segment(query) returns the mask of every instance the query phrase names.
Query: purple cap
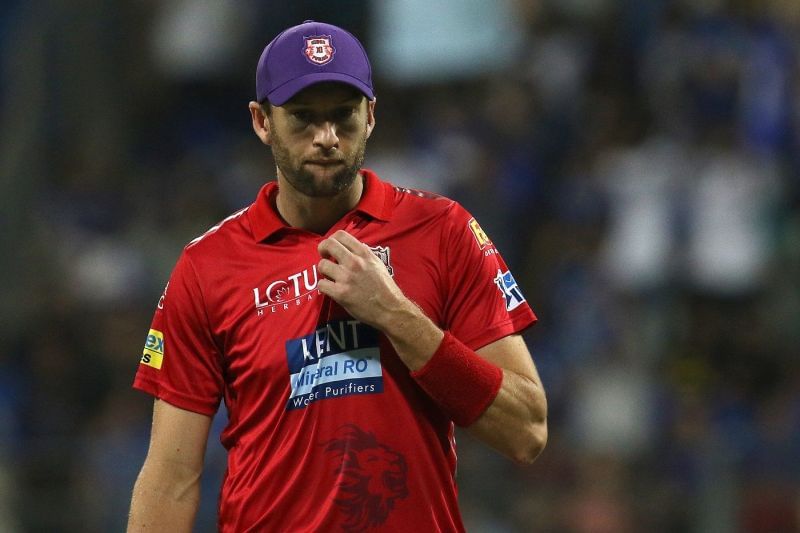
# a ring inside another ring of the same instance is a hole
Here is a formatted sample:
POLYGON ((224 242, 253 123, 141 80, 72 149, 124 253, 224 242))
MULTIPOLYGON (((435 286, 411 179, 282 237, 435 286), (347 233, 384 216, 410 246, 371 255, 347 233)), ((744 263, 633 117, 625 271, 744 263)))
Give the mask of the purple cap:
POLYGON ((346 30, 333 25, 311 21, 306 21, 301 24, 287 29, 275 37, 266 47, 262 53, 257 66, 256 79, 257 100, 262 103, 267 99, 272 105, 281 106, 301 90, 319 82, 338 82, 347 84, 359 90, 371 101, 374 97, 370 64, 365 51, 359 40, 346 30))

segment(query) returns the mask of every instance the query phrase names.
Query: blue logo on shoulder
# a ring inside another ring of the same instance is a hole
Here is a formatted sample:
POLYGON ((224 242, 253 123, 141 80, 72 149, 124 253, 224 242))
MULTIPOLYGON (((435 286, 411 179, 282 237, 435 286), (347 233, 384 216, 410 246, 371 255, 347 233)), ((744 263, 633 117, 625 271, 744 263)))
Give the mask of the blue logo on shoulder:
POLYGON ((358 394, 378 393, 383 391, 382 368, 380 358, 378 331, 356 320, 334 320, 305 336, 287 341, 286 348, 291 392, 285 409, 290 410, 306 407, 315 401, 358 394))
POLYGON ((509 312, 516 308, 523 303, 525 299, 518 285, 510 271, 503 272, 498 268, 497 275, 494 279, 494 281, 503 297, 505 298, 506 308, 509 312))

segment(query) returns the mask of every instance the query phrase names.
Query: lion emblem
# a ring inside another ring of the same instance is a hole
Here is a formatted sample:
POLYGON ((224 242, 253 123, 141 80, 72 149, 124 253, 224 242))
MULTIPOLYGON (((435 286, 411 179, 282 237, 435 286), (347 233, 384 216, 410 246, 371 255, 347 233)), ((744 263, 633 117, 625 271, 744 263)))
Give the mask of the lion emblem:
POLYGON ((408 497, 407 481, 407 465, 403 456, 385 445, 378 442, 374 434, 366 432, 354 425, 350 424, 339 428, 337 437, 322 443, 325 451, 334 454, 338 465, 336 472, 341 495, 334 501, 347 518, 342 528, 349 532, 359 532, 384 523, 398 500, 408 497))

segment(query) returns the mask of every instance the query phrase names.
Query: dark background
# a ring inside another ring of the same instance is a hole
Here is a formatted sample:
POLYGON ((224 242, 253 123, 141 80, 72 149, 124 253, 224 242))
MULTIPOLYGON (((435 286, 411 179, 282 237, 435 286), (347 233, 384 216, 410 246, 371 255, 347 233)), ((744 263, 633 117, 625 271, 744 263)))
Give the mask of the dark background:
MULTIPOLYGON (((547 388, 550 407, 550 443, 535 465, 522 469, 464 435, 460 435, 459 492, 468 529, 481 532, 800 531, 800 146, 800 9, 794 0, 582 0, 281 2, 193 0, 37 1, 5 0, 0 8, 0 531, 122 531, 132 485, 146 453, 152 401, 130 388, 153 310, 182 246, 227 215, 251 202, 261 184, 275 176, 271 156, 251 132, 247 104, 253 97, 255 64, 264 45, 282 28, 312 18, 342 25, 363 39, 375 67, 378 125, 367 149, 367 166, 397 184, 441 192, 464 203, 499 247, 541 321, 525 335, 547 388)), ((197 531, 211 531, 224 457, 216 435, 225 422, 222 415, 215 422, 197 531)))

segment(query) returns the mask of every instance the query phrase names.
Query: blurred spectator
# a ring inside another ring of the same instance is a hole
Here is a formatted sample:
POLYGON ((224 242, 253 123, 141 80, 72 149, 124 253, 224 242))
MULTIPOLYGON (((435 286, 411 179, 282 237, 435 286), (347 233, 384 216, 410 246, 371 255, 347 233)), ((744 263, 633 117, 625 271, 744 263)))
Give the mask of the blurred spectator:
MULTIPOLYGON (((132 483, 147 447, 151 401, 129 389, 152 312, 182 245, 252 200, 260 186, 275 175, 271 157, 252 134, 246 104, 253 96, 253 67, 263 46, 279 28, 313 18, 340 24, 366 40, 376 59, 377 125, 366 164, 396 183, 451 195, 474 213, 511 265, 541 324, 525 333, 549 393, 550 444, 534 466, 522 470, 459 434, 459 485, 468 531, 546 531, 799 531, 800 523, 800 260, 800 10, 793 0, 511 0, 500 2, 293 2, 287 3, 186 1, 168 2, 4 2, 0 8, 0 109, 4 124, 0 157, 0 531, 115 531, 124 526, 132 483)), ((217 481, 226 467, 218 436, 225 423, 224 408, 214 421, 198 531, 214 531, 217 481)))
POLYGON ((771 218, 776 211, 776 203, 780 196, 780 181, 775 163, 770 159, 757 160, 733 146, 724 147, 710 146, 699 154, 699 167, 693 181, 689 186, 688 211, 688 275, 691 283, 701 290, 724 294, 740 294, 763 288, 764 277, 774 256, 774 239, 771 231, 773 224, 771 218))
POLYGON ((513 15, 512 4, 509 0, 499 0, 489 3, 478 0, 441 0, 435 3, 422 0, 380 0, 371 2, 372 24, 371 40, 376 73, 388 81, 402 85, 439 83, 498 71, 509 65, 520 43, 520 30, 513 15))

